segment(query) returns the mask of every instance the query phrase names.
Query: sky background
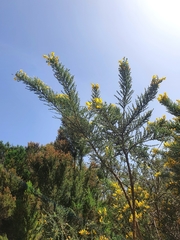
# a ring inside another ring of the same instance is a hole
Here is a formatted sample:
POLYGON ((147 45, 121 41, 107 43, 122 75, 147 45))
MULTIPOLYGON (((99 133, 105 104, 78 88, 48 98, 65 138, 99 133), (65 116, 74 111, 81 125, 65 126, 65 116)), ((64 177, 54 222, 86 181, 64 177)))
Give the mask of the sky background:
MULTIPOLYGON (((54 141, 57 135, 57 131, 60 125, 60 121, 54 118, 54 114, 38 98, 34 93, 27 90, 24 84, 13 80, 15 73, 22 68, 30 76, 37 76, 56 91, 61 91, 61 87, 53 76, 51 69, 46 63, 42 56, 53 51, 58 55, 63 63, 75 77, 78 91, 83 105, 90 99, 91 89, 90 83, 100 83, 102 99, 112 103, 116 102, 114 95, 118 89, 118 61, 124 57, 128 58, 132 70, 133 86, 135 97, 143 92, 145 87, 149 85, 153 75, 156 74, 160 77, 166 76, 168 78, 161 85, 159 93, 167 92, 169 97, 173 100, 180 98, 180 19, 178 11, 180 5, 179 1, 152 0, 39 0, 0 0, 0 70, 1 74, 0 83, 0 138, 4 143, 9 142, 13 145, 21 145, 25 146, 31 141, 44 144, 54 141)), ((149 106, 154 109, 152 120, 166 113, 166 109, 155 100, 149 106)))

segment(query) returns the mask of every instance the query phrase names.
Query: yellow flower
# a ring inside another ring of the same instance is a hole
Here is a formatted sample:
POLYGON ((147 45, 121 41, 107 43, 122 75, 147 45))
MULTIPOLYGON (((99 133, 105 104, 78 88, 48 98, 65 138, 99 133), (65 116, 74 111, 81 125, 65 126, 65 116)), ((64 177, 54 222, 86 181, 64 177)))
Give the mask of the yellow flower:
POLYGON ((122 213, 121 215, 120 213, 118 216, 118 221, 122 219, 123 217, 122 213))
POLYGON ((55 53, 53 52, 51 52, 51 57, 54 57, 55 55, 55 53))
POLYGON ((129 204, 126 204, 123 208, 122 212, 123 211, 124 212, 129 208, 129 204))
POLYGON ((118 61, 120 67, 121 65, 121 67, 125 64, 129 65, 127 64, 129 64, 127 59, 123 58, 123 59, 118 61))
POLYGON ((159 77, 157 75, 153 75, 152 78, 153 79, 157 79, 159 77))
POLYGON ((103 222, 103 217, 101 216, 99 220, 100 223, 103 222))
POLYGON ((148 199, 149 197, 149 193, 145 191, 144 196, 145 199, 148 199))
POLYGON ((68 99, 69 98, 67 94, 58 94, 57 93, 56 98, 61 98, 68 99))
POLYGON ((99 87, 99 84, 92 84, 94 83, 91 84, 92 88, 97 89, 99 89, 100 85, 99 87))
POLYGON ((165 147, 169 147, 173 144, 169 142, 165 142, 164 145, 165 147))
POLYGON ((126 233, 126 238, 130 238, 128 237, 132 238, 133 236, 133 232, 131 230, 130 233, 129 231, 127 235, 126 233))
POLYGON ((90 101, 86 102, 86 107, 87 105, 88 110, 91 110, 92 106, 92 102, 88 102, 90 101))
POLYGON ((158 76, 157 75, 153 75, 152 78, 151 85, 156 84, 158 84, 159 87, 159 83, 161 83, 164 79, 165 81, 166 77, 158 78, 158 76))
POLYGON ((159 94, 158 98, 156 99, 160 102, 163 102, 161 101, 169 99, 168 98, 168 96, 166 92, 162 94, 159 94))
POLYGON ((79 234, 82 235, 89 235, 90 233, 85 229, 83 229, 79 231, 79 234))
POLYGON ((94 98, 93 101, 95 103, 95 107, 98 109, 102 108, 102 104, 103 102, 101 98, 94 98))
POLYGON ((159 177, 161 174, 159 171, 154 174, 155 177, 159 177))
POLYGON ((100 240, 109 240, 109 238, 105 237, 107 236, 101 235, 99 239, 100 240))
POLYGON ((56 64, 59 60, 59 57, 57 55, 55 58, 56 64))
POLYGON ((152 151, 153 154, 157 154, 159 151, 159 149, 157 148, 153 148, 152 151))
POLYGON ((94 98, 93 101, 98 104, 102 104, 103 102, 101 98, 94 98))
POLYGON ((105 149, 105 152, 107 156, 109 153, 109 148, 108 145, 105 149))
POLYGON ((97 110, 98 109, 102 108, 102 105, 96 105, 97 110))
POLYGON ((104 206, 103 211, 104 216, 108 215, 107 214, 107 210, 104 206))
POLYGON ((49 58, 48 55, 43 55, 43 58, 48 59, 49 58))
POLYGON ((21 69, 18 71, 21 73, 23 73, 23 70, 21 69))

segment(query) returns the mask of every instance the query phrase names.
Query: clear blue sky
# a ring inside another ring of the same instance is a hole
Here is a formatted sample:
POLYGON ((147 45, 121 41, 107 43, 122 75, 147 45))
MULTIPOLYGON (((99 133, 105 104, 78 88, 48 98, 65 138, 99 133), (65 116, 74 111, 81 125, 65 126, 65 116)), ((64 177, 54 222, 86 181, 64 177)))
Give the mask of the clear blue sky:
MULTIPOLYGON (((27 90, 24 85, 13 80, 13 76, 19 69, 23 69, 29 76, 37 76, 55 90, 60 91, 60 87, 41 55, 54 51, 75 77, 79 93, 83 104, 90 98, 90 83, 100 83, 103 100, 114 103, 115 101, 114 95, 118 87, 118 61, 125 56, 129 61, 132 70, 133 86, 136 95, 141 93, 150 82, 153 74, 157 74, 161 77, 166 76, 167 80, 161 84, 159 93, 167 92, 173 100, 180 98, 179 88, 180 84, 180 26, 175 9, 179 8, 177 0, 174 10, 164 5, 157 5, 158 0, 154 1, 154 6, 146 4, 144 0, 85 0, 17 0, 13 1, 7 0, 1 0, 0 7, 0 69, 1 73, 0 86, 0 138, 4 143, 8 141, 14 145, 26 145, 31 141, 45 144, 55 140, 60 124, 59 120, 53 118, 54 114, 38 99, 37 95, 27 90)), ((156 100, 150 105, 154 110, 154 118, 162 116, 166 111, 156 100)))

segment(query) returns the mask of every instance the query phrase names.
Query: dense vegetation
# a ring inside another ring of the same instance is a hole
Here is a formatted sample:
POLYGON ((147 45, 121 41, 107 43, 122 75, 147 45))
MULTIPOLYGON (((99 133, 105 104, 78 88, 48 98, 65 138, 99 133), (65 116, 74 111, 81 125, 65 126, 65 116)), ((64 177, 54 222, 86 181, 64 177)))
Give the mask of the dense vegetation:
POLYGON ((38 78, 31 78, 21 70, 16 73, 15 80, 23 82, 29 90, 35 92, 52 110, 56 111, 61 121, 61 126, 55 141, 44 146, 30 142, 27 147, 17 146, 12 146, 8 143, 0 142, 0 228, 0 239, 19 240, 41 239, 64 240, 72 239, 117 240, 129 239, 148 240, 180 240, 180 155, 179 151, 180 147, 180 100, 175 103, 170 100, 166 93, 159 95, 158 99, 173 116, 172 120, 166 120, 165 115, 153 122, 150 121, 152 110, 148 110, 149 103, 155 98, 160 84, 166 78, 160 78, 156 75, 153 76, 150 84, 145 91, 132 102, 133 95, 131 73, 128 61, 124 58, 119 63, 119 88, 116 95, 116 104, 109 104, 100 98, 100 88, 98 84, 93 83, 91 99, 87 102, 85 107, 80 105, 80 101, 73 77, 69 72, 59 61, 58 57, 53 53, 44 56, 48 65, 52 67, 54 75, 63 88, 60 94, 55 92, 38 78), (151 146, 158 142, 155 148, 151 146))

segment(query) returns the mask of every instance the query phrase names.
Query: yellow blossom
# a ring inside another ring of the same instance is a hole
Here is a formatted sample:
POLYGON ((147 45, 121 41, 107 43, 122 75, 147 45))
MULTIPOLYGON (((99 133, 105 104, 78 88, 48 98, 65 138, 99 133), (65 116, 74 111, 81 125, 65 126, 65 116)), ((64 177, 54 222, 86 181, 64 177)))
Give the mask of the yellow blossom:
POLYGON ((109 153, 109 148, 108 145, 105 149, 105 152, 107 156, 109 153))
POLYGON ((162 94, 159 94, 158 98, 156 99, 160 102, 163 102, 161 101, 169 99, 168 98, 168 96, 166 92, 162 94))
POLYGON ((55 58, 56 63, 57 62, 59 61, 59 57, 57 55, 55 58))
POLYGON ((101 235, 99 238, 99 240, 109 240, 109 238, 105 237, 107 236, 101 235))
POLYGON ((159 171, 154 174, 155 177, 159 177, 161 174, 159 171))
POLYGON ((101 98, 94 98, 93 101, 95 103, 95 107, 98 109, 102 108, 102 104, 103 102, 101 98))
POLYGON ((83 229, 79 231, 79 234, 82 235, 89 235, 90 233, 85 229, 83 229))
POLYGON ((100 85, 99 87, 99 84, 92 84, 94 83, 91 84, 92 88, 97 89, 99 89, 100 85))
POLYGON ((169 147, 173 144, 169 142, 165 142, 164 145, 165 147, 169 147))
POLYGON ((175 165, 176 165, 176 161, 174 159, 170 158, 168 158, 168 160, 164 165, 164 167, 171 167, 175 165))
POLYGON ((86 102, 86 105, 89 111, 92 107, 92 102, 88 102, 90 101, 86 102))
POLYGON ((126 238, 130 238, 128 237, 132 238, 133 236, 133 232, 131 230, 130 233, 129 231, 127 235, 126 233, 126 238))
POLYGON ((157 148, 153 148, 152 151, 153 154, 157 154, 159 151, 159 149, 157 148))
POLYGON ((123 211, 124 212, 129 208, 129 204, 126 204, 123 208, 122 212, 123 211))
POLYGON ((161 83, 164 79, 165 81, 166 77, 158 78, 158 76, 157 75, 153 75, 152 78, 151 85, 156 84, 158 84, 159 87, 159 83, 161 83))
POLYGON ((56 98, 61 98, 68 99, 69 98, 67 94, 58 94, 57 93, 56 98))
MULTIPOLYGON (((139 213, 135 212, 135 216, 136 220, 138 220, 142 218, 142 213, 139 213)), ((131 213, 129 220, 129 222, 133 222, 133 215, 131 213)))
POLYGON ((43 55, 43 58, 48 59, 49 58, 48 55, 43 55))
POLYGON ((118 221, 122 219, 123 219, 123 215, 121 214, 119 214, 118 217, 118 221))
POLYGON ((152 78, 153 79, 157 79, 159 77, 157 75, 153 75, 152 78))
POLYGON ((102 105, 96 105, 97 110, 98 109, 102 108, 102 105))
POLYGON ((101 216, 99 220, 100 223, 103 222, 103 217, 101 216))
POLYGON ((55 53, 53 52, 51 52, 51 56, 54 57, 55 55, 55 53))
POLYGON ((98 104, 102 104, 103 102, 101 98, 94 98, 93 101, 98 104))
POLYGON ((150 198, 149 197, 149 193, 146 191, 145 190, 144 197, 146 199, 150 198))

